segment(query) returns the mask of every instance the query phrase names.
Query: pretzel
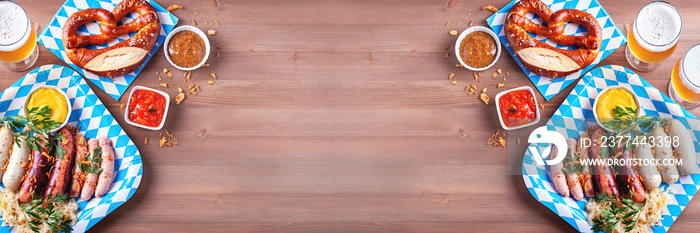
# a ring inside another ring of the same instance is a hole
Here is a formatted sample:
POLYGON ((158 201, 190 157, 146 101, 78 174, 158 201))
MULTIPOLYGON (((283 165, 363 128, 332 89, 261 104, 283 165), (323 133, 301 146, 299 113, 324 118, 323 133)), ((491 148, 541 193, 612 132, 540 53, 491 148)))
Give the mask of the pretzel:
POLYGON ((66 54, 70 61, 80 67, 100 76, 105 76, 109 77, 125 75, 137 69, 144 61, 158 39, 161 27, 157 13, 147 0, 123 0, 111 12, 100 8, 91 8, 79 11, 71 15, 64 25, 63 34, 63 44, 66 54), (78 27, 91 21, 100 21, 100 35, 77 35, 78 27), (138 31, 135 35, 120 43, 105 48, 92 50, 86 48, 84 46, 104 44, 116 37, 138 31), (132 11, 137 11, 140 16, 127 24, 118 25, 122 18, 132 11))
POLYGON ((507 16, 504 30, 509 44, 524 66, 530 71, 543 76, 562 77, 580 70, 589 65, 596 59, 600 50, 602 38, 601 28, 595 17, 588 13, 574 9, 563 9, 553 13, 547 5, 538 0, 521 0, 514 5, 507 16), (565 26, 568 21, 577 23, 586 28, 588 36, 576 36, 564 35, 565 26), (572 50, 560 49, 540 41, 530 36, 528 32, 547 37, 551 40, 562 45, 575 45, 580 49, 572 50), (525 17, 528 12, 533 12, 541 17, 547 26, 537 25, 525 17))

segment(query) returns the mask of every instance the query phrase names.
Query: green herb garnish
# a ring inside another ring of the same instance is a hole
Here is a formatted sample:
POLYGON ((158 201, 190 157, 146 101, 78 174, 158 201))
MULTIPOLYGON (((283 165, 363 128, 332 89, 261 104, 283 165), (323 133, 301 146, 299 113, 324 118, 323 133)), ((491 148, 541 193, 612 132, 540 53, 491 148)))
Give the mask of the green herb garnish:
POLYGON ((629 107, 616 106, 613 112, 615 118, 602 121, 602 124, 606 127, 612 130, 617 134, 629 134, 633 132, 638 127, 647 131, 648 132, 658 127, 658 126, 666 121, 664 118, 655 116, 647 116, 649 115, 641 116, 638 115, 638 109, 636 109, 629 107))
POLYGON ((103 170, 102 169, 99 165, 100 164, 102 160, 101 155, 101 147, 98 147, 94 149, 92 158, 89 154, 88 154, 84 163, 79 163, 79 166, 81 170, 85 173, 99 173, 103 170))
MULTIPOLYGON (((23 140, 31 150, 41 150, 41 143, 45 143, 49 146, 49 151, 53 151, 58 158, 63 158, 65 152, 62 147, 58 146, 59 143, 55 143, 45 142, 39 135, 43 136, 43 138, 50 138, 49 131, 60 126, 63 123, 54 121, 50 118, 51 110, 48 106, 43 106, 41 107, 34 107, 29 110, 27 116, 23 116, 17 115, 0 118, 0 124, 12 131, 15 141, 23 140)), ((53 139, 55 141, 59 141, 63 138, 63 134, 56 134, 53 139)), ((21 147, 21 143, 16 144, 21 147)))
POLYGON ((624 224, 625 231, 631 231, 635 227, 639 217, 638 214, 646 203, 635 203, 631 198, 635 190, 632 187, 629 197, 621 195, 621 200, 611 197, 606 193, 599 194, 597 197, 600 202, 612 202, 609 209, 605 209, 601 211, 603 213, 601 218, 597 218, 593 219, 593 225, 592 230, 596 232, 611 232, 616 228, 619 223, 624 224))
MULTIPOLYGON (((62 218, 63 210, 59 210, 55 205, 55 203, 64 203, 67 199, 66 195, 57 194, 56 196, 49 195, 44 201, 42 195, 38 195, 32 199, 31 203, 22 204, 23 210, 28 216, 27 221, 30 229, 35 232, 39 232, 39 227, 42 223, 46 223, 50 231, 55 232, 72 232, 72 220, 62 218)), ((32 196, 34 196, 34 192, 32 190, 32 196)))

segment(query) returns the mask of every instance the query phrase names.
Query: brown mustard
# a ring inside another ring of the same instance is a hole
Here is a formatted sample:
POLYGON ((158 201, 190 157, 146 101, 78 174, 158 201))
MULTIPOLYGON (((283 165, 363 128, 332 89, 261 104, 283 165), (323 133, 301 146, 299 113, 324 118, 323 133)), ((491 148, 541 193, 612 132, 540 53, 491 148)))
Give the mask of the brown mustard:
POLYGON ((206 46, 202 38, 197 33, 190 31, 184 30, 176 33, 170 40, 168 46, 168 50, 171 60, 177 65, 184 68, 189 68, 198 65, 204 58, 206 54, 206 46))
POLYGON ((460 44, 460 55, 463 61, 469 66, 473 68, 482 68, 488 66, 495 60, 497 51, 496 42, 490 34, 482 31, 474 31, 467 35, 460 44))

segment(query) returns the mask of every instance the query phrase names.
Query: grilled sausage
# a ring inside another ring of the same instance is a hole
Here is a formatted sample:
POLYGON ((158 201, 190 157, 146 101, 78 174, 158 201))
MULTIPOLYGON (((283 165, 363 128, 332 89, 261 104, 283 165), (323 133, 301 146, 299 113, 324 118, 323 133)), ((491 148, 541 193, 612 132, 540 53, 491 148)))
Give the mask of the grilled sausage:
MULTIPOLYGON (((549 168, 548 173, 553 184, 558 193, 563 197, 569 197, 569 190, 566 177, 563 171, 563 163, 555 163, 557 164, 552 164, 548 166, 549 168)), ((551 151, 549 157, 552 158, 556 157, 558 152, 558 148, 553 144, 551 146, 551 151)), ((564 149, 566 148, 561 148, 564 149)))
POLYGON ((100 173, 95 192, 95 197, 101 197, 106 194, 110 187, 114 178, 114 151, 112 147, 112 143, 110 139, 103 136, 99 138, 99 144, 102 149, 102 157, 101 166, 102 170, 100 173))
MULTIPOLYGON (((0 127, 0 167, 5 167, 7 163, 9 160, 10 155, 10 151, 13 145, 14 137, 14 136, 10 130, 6 127, 2 127, 1 129, 0 127)), ((4 174, 5 169, 0 169, 0 176, 1 178, 4 174)))
MULTIPOLYGON (((585 196, 590 197, 595 197, 595 191, 593 178, 591 174, 591 168, 587 164, 583 164, 583 168, 581 174, 579 174, 582 186, 585 196)), ((588 140, 588 133, 583 133, 580 138, 577 146, 576 151, 580 159, 584 160, 589 159, 589 149, 587 145, 584 145, 584 141, 588 140)))
POLYGON ((668 134, 672 140, 677 137, 678 142, 678 146, 674 147, 675 151, 677 152, 678 158, 683 163, 679 163, 677 167, 680 174, 681 175, 697 174, 700 173, 696 160, 696 154, 693 140, 688 129, 677 119, 670 119, 667 124, 668 134))
MULTIPOLYGON (((620 195, 619 189, 617 185, 613 171, 611 167, 604 164, 596 164, 594 171, 594 177, 599 188, 600 192, 606 194, 607 196, 614 197, 619 199, 620 195)), ((594 130, 591 137, 592 141, 589 153, 592 159, 603 161, 604 158, 601 156, 601 152, 609 148, 602 144, 602 138, 603 129, 599 128, 594 130)))
POLYGON ((624 160, 626 162, 620 166, 616 166, 615 168, 618 173, 616 177, 622 192, 627 196, 631 196, 632 200, 637 203, 644 202, 645 198, 645 192, 644 188, 641 183, 640 178, 634 169, 631 165, 632 161, 631 160, 630 150, 625 149, 625 143, 620 143, 622 144, 615 148, 616 153, 613 157, 624 160))
POLYGON ((57 158, 51 173, 49 180, 48 185, 44 194, 44 199, 51 197, 64 196, 70 178, 71 168, 74 158, 74 142, 73 133, 68 129, 64 127, 57 132, 63 135, 60 141, 56 146, 63 148, 64 154, 61 158, 57 158))
POLYGON ((25 179, 20 189, 18 200, 22 203, 27 203, 36 197, 42 195, 48 180, 48 174, 53 164, 53 151, 49 151, 49 147, 50 139, 44 138, 43 135, 39 135, 41 148, 33 151, 31 166, 25 179))
MULTIPOLYGON (((639 161, 649 161, 646 165, 643 163, 639 163, 636 168, 638 173, 641 177, 642 183, 646 190, 650 191, 654 190, 659 187, 662 179, 656 165, 651 163, 654 159, 651 149, 651 145, 644 143, 638 143, 638 145, 634 148, 632 152, 632 156, 639 161)), ((639 141, 643 141, 643 137, 639 136, 635 139, 639 142, 639 141)))
POLYGON ((76 153, 75 154, 75 163, 72 175, 72 179, 71 186, 69 194, 70 197, 76 197, 80 196, 81 190, 86 177, 82 170, 81 170, 79 165, 85 161, 85 157, 89 155, 87 143, 84 135, 80 133, 76 133, 75 148, 76 153))
POLYGON ((7 169, 2 178, 2 181, 6 188, 13 190, 18 190, 23 181, 22 179, 24 176, 29 165, 28 163, 29 157, 32 151, 29 147, 24 139, 20 139, 13 144, 12 154, 11 155, 7 167, 7 169))
POLYGON ((668 136, 664 131, 662 127, 658 127, 652 131, 649 141, 651 145, 653 141, 652 150, 655 158, 659 161, 658 168, 662 176, 664 182, 671 184, 676 182, 679 178, 679 173, 677 167, 668 161, 674 159, 672 150, 671 146, 663 142, 668 136))
MULTIPOLYGON (((92 198, 93 194, 94 194, 98 179, 99 174, 97 173, 88 173, 81 192, 81 199, 86 201, 92 198)), ((91 159, 94 155, 95 149, 99 148, 99 143, 97 139, 92 138, 88 142, 88 150, 90 154, 91 159)))
MULTIPOLYGON (((584 198, 583 190, 579 179, 579 175, 576 173, 567 172, 566 175, 567 183, 572 197, 576 200, 580 200, 584 198)), ((576 143, 577 143, 576 139, 571 138, 567 139, 568 152, 569 152, 567 156, 571 156, 571 159, 574 160, 573 156, 574 157, 576 149, 576 143)), ((573 162, 566 162, 564 166, 569 167, 573 167, 573 162)))

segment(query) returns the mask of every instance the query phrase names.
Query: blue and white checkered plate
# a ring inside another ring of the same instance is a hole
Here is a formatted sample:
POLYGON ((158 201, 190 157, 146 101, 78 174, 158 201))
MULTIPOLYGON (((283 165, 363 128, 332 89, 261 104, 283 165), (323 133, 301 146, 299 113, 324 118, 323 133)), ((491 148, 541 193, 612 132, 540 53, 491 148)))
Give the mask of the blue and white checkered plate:
MULTIPOLYGON (((111 11, 122 0, 67 0, 58 11, 54 17, 38 38, 40 43, 53 53, 112 97, 118 100, 125 92, 157 50, 174 27, 179 19, 152 0, 150 0, 151 4, 157 12, 161 25, 161 29, 158 40, 141 66, 133 72, 120 77, 108 78, 101 77, 91 73, 77 66, 70 61, 66 55, 62 40, 62 34, 63 26, 70 16, 75 12, 89 8, 102 8, 111 11)), ((78 28, 78 35, 85 35, 90 34, 93 35, 100 34, 99 24, 95 22, 90 22, 78 28)), ((89 49, 98 49, 108 47, 123 41, 136 34, 134 32, 127 35, 122 35, 104 45, 92 45, 85 47, 89 49)), ((139 16, 137 12, 132 12, 123 18, 121 23, 126 23, 131 21, 139 16)))
MULTIPOLYGON (((72 110, 68 124, 79 128, 79 132, 90 138, 95 138, 99 136, 107 136, 112 140, 115 153, 115 166, 116 176, 107 194, 101 198, 93 198, 88 201, 78 201, 79 206, 78 221, 73 227, 75 232, 85 232, 108 214, 121 205, 131 197, 139 186, 142 176, 142 162, 140 154, 136 146, 87 84, 79 74, 69 68, 57 65, 45 65, 31 71, 0 94, 0 117, 19 114, 28 95, 31 90, 42 85, 52 85, 61 88, 69 97, 72 104, 72 110)), ((3 223, 0 228, 0 232, 11 232, 11 228, 3 223)))
MULTIPOLYGON (((569 138, 578 138, 585 131, 584 127, 596 125, 593 114, 592 106, 598 93, 608 86, 619 85, 631 88, 638 97, 640 104, 640 114, 654 116, 679 119, 687 128, 691 129, 696 152, 700 152, 700 145, 697 140, 700 136, 700 121, 690 113, 632 71, 621 66, 609 65, 597 68, 584 75, 551 118, 546 125, 548 130, 556 131, 569 138)), ((555 191, 544 166, 537 165, 528 149, 524 155, 522 169, 523 179, 530 193, 539 201, 557 214, 580 232, 592 232, 591 226, 587 221, 585 208, 586 200, 576 201, 570 197, 564 198, 555 191)), ((663 212, 663 218, 661 224, 652 228, 653 232, 667 232, 670 227, 696 193, 700 184, 700 175, 682 176, 675 184, 662 183, 661 188, 670 191, 672 197, 663 212)), ((541 153, 545 148, 534 144, 529 147, 536 147, 541 153)))
MULTIPOLYGON (((505 6, 496 13, 487 19, 487 22, 498 36, 501 42, 505 45, 506 49, 513 57, 546 100, 550 99, 574 82, 583 74, 594 67, 626 42, 626 38, 612 20, 597 0, 541 0, 554 12, 563 9, 579 9, 592 15, 597 19, 602 31, 602 43, 600 52, 597 58, 591 64, 580 71, 567 76, 554 79, 538 75, 529 71, 522 64, 507 41, 504 30, 505 20, 510 10, 518 0, 514 0, 505 6)), ((565 35, 586 36, 586 28, 575 23, 568 23, 565 27, 565 35)), ((543 42, 558 48, 571 50, 578 49, 576 46, 568 46, 560 45, 549 39, 543 36, 537 35, 535 38, 543 42)), ((528 13, 526 17, 536 23, 542 24, 542 19, 533 13, 528 13)))

